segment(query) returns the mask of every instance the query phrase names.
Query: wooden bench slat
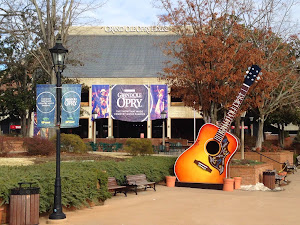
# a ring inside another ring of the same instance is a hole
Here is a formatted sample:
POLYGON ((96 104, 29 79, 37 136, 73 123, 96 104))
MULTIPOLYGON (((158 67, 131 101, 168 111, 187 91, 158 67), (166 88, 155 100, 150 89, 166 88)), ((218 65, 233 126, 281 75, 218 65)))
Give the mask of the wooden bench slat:
POLYGON ((145 186, 145 191, 148 188, 153 188, 156 192, 155 186, 155 182, 151 182, 147 181, 146 175, 144 174, 139 174, 135 175, 129 175, 125 176, 126 180, 128 186, 130 186, 134 187, 134 190, 137 195, 137 186, 145 186))
POLYGON ((120 193, 124 193, 127 198, 127 188, 126 186, 122 186, 118 185, 115 177, 108 177, 108 181, 107 186, 108 186, 108 190, 112 190, 115 191, 114 196, 115 196, 117 192, 120 193))

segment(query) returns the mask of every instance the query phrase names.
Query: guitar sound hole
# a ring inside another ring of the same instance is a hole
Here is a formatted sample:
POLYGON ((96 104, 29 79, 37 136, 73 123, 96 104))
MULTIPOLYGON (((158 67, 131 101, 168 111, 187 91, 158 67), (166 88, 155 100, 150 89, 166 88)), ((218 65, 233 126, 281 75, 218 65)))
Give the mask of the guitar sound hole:
POLYGON ((206 149, 209 154, 214 155, 218 153, 219 151, 219 146, 218 142, 214 141, 211 141, 207 143, 206 149))

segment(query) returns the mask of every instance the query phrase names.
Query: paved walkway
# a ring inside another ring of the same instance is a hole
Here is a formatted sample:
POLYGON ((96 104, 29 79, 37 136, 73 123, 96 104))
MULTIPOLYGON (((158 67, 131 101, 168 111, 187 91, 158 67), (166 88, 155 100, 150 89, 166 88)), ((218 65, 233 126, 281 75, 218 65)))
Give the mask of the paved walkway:
MULTIPOLYGON (((213 190, 175 187, 171 188, 158 184, 156 193, 151 188, 146 191, 140 191, 136 196, 133 191, 128 193, 128 197, 124 197, 124 194, 118 194, 107 200, 104 205, 71 212, 66 212, 67 220, 65 224, 72 225, 292 225, 299 224, 300 184, 300 170, 294 174, 289 174, 288 179, 290 183, 283 188, 286 190, 277 192, 271 191, 266 192, 260 191, 248 191, 236 190, 233 192, 226 192, 218 190, 213 190)), ((46 224, 47 218, 40 218, 40 225, 46 224)))

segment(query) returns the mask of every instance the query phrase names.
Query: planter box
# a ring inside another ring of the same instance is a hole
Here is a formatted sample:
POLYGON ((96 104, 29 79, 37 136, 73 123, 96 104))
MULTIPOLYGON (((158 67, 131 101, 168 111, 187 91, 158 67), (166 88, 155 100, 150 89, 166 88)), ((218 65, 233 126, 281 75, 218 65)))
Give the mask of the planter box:
MULTIPOLYGON (((287 161, 288 160, 292 165, 293 161, 293 152, 291 151, 282 151, 278 152, 260 152, 262 155, 259 154, 254 152, 245 152, 245 159, 254 160, 256 160, 262 162, 266 162, 272 164, 275 170, 276 169, 278 171, 282 170, 282 164, 276 163, 278 162, 283 163, 287 161), (269 159, 263 156, 266 156, 272 159, 269 159)), ((238 152, 234 155, 233 159, 241 159, 241 154, 242 153, 238 152)))
POLYGON ((230 177, 233 177, 238 176, 242 177, 242 181, 241 184, 244 185, 254 185, 259 182, 262 183, 263 181, 263 172, 266 170, 273 170, 273 165, 269 163, 262 163, 264 164, 252 165, 230 165, 229 170, 230 177))

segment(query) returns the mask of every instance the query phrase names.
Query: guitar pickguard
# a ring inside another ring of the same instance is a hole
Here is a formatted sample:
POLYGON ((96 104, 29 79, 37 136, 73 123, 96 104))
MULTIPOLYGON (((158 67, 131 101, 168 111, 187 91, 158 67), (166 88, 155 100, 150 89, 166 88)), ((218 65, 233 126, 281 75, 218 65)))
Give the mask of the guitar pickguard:
POLYGON ((230 154, 230 152, 228 150, 229 141, 227 140, 226 135, 221 144, 221 148, 220 153, 214 156, 209 155, 209 161, 212 166, 219 171, 220 176, 224 171, 225 160, 226 156, 230 154))

